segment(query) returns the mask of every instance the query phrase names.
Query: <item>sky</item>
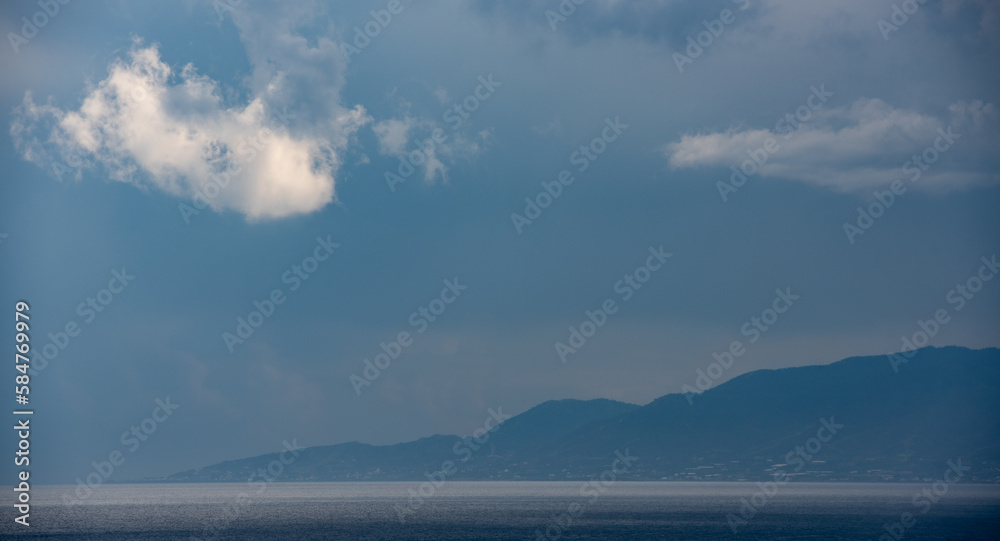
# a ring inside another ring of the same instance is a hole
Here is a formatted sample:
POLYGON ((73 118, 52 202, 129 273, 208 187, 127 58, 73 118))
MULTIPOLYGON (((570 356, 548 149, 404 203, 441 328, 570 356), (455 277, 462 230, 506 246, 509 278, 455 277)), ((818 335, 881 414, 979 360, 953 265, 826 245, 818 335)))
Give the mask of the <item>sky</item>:
MULTIPOLYGON (((911 342, 979 348, 1000 346, 1000 284, 986 280, 999 249, 1000 4, 986 0, 801 2, 790 0, 487 2, 275 2, 228 0, 152 4, 110 1, 60 3, 54 15, 31 3, 0 6, 0 157, 4 170, 0 200, 2 305, 30 304, 32 441, 39 482, 73 484, 116 450, 125 457, 111 481, 161 476, 226 460, 279 451, 285 441, 307 446, 356 441, 384 444, 475 430, 490 407, 517 414, 547 400, 608 398, 638 404, 703 383, 715 385, 752 370, 830 363, 851 355, 886 355, 911 342), (926 322, 943 308, 950 317, 936 327, 926 322)), ((13 345, 13 327, 0 340, 13 345)))

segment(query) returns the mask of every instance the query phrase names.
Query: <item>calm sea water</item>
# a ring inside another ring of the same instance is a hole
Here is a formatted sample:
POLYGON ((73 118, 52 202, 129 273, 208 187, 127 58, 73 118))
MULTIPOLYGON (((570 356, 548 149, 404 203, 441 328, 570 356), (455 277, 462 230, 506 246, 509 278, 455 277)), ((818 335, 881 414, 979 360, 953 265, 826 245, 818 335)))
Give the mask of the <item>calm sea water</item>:
POLYGON ((419 492, 421 483, 326 483, 115 485, 102 487, 80 503, 67 506, 63 496, 71 496, 73 487, 49 486, 34 488, 29 529, 13 522, 9 505, 0 533, 4 539, 89 540, 172 540, 193 538, 235 540, 296 539, 395 540, 556 539, 619 540, 821 539, 826 540, 878 540, 888 524, 903 539, 1000 540, 1000 486, 953 485, 934 502, 917 495, 931 485, 881 484, 789 483, 770 496, 761 495, 755 483, 615 483, 600 490, 577 482, 448 482, 432 491, 424 484, 422 501, 410 496, 419 492), (761 509, 734 533, 727 523, 727 515, 741 516, 741 500, 753 498, 761 509), (904 511, 915 515, 906 527, 900 522, 904 511))

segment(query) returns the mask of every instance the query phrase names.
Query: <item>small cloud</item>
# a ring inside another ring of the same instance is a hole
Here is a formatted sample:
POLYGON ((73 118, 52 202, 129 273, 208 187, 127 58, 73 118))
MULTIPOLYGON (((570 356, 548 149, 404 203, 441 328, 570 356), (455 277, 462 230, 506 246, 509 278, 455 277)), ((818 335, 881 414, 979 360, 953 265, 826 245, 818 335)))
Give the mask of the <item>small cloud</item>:
POLYGON ((995 134, 982 134, 984 128, 995 115, 995 106, 978 101, 956 103, 949 107, 950 118, 944 119, 907 110, 897 109, 878 99, 859 99, 849 105, 813 113, 813 117, 793 130, 791 123, 779 124, 772 129, 752 129, 735 127, 719 132, 683 135, 680 140, 665 146, 664 153, 672 168, 689 168, 738 165, 750 158, 748 152, 760 152, 766 141, 773 138, 779 148, 768 155, 756 174, 766 177, 799 181, 841 191, 863 190, 884 185, 901 176, 904 162, 934 143, 941 131, 951 129, 960 136, 947 158, 956 153, 973 160, 948 159, 938 163, 924 176, 920 183, 947 188, 994 181, 995 175, 974 164, 992 156, 989 143, 997 140, 995 134))
POLYGON ((457 131, 441 127, 434 120, 406 115, 401 118, 385 120, 374 124, 372 129, 378 139, 380 154, 407 160, 418 168, 422 168, 425 182, 429 184, 440 178, 444 183, 448 182, 448 167, 445 162, 453 163, 460 159, 470 160, 484 150, 492 141, 492 130, 481 130, 470 137, 461 130, 457 131), (419 159, 409 159, 411 154, 419 154, 419 159))
POLYGON ((373 126, 373 130, 378 139, 381 154, 398 155, 404 152, 408 142, 408 135, 415 122, 412 117, 405 117, 401 119, 392 119, 379 122, 373 126))

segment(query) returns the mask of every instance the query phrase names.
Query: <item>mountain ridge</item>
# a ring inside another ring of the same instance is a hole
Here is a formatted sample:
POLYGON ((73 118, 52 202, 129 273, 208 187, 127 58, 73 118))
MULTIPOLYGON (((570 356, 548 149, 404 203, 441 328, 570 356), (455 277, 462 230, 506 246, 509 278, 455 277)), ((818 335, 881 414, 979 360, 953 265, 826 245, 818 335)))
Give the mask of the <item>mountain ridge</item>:
MULTIPOLYGON (((969 478, 981 482, 1000 482, 1000 367, 1000 349, 974 349, 951 346, 919 349, 896 371, 886 356, 854 356, 829 364, 758 370, 745 373, 694 396, 670 392, 641 406, 608 399, 546 401, 506 420, 492 432, 473 433, 473 437, 434 435, 408 442, 379 446, 355 442, 304 448, 279 476, 281 481, 371 481, 420 480, 449 460, 457 465, 452 478, 469 480, 584 479, 603 471, 618 452, 629 452, 641 458, 622 478, 641 480, 764 480, 789 458, 804 461, 806 466, 789 473, 805 479, 855 481, 916 481, 931 478, 944 461, 960 456, 974 466, 969 478), (814 454, 794 452, 804 445, 815 447, 812 435, 825 426, 841 426, 814 454)), ((282 454, 272 453, 224 462, 145 482, 222 482, 254 477, 282 454)))

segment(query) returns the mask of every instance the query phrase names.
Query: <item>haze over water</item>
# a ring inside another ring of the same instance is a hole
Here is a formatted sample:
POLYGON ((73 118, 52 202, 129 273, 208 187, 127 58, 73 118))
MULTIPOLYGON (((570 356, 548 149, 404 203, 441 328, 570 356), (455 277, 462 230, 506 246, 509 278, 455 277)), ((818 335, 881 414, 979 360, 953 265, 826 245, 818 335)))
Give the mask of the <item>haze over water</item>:
MULTIPOLYGON (((401 523, 398 508, 408 506, 408 492, 419 488, 419 482, 400 483, 273 483, 260 494, 248 484, 113 485, 100 487, 82 503, 70 507, 60 502, 73 486, 39 486, 32 517, 36 524, 22 539, 170 540, 213 537, 222 540, 304 539, 446 539, 579 539, 604 540, 673 539, 701 540, 812 539, 846 540, 879 539, 885 532, 884 525, 899 522, 902 512, 913 512, 916 523, 904 530, 904 539, 940 539, 993 540, 1000 531, 1000 487, 984 485, 954 485, 929 508, 915 506, 912 498, 930 485, 914 484, 788 483, 769 499, 763 509, 734 534, 725 520, 730 513, 740 515, 740 500, 760 491, 755 483, 677 483, 673 482, 613 483, 595 498, 581 495, 581 482, 446 482, 401 523), (564 518, 573 503, 581 505, 576 518, 567 523, 564 518), (250 497, 248 503, 237 505, 241 493, 250 497)), ((11 523, 4 523, 0 532, 5 537, 13 532, 11 523)))

